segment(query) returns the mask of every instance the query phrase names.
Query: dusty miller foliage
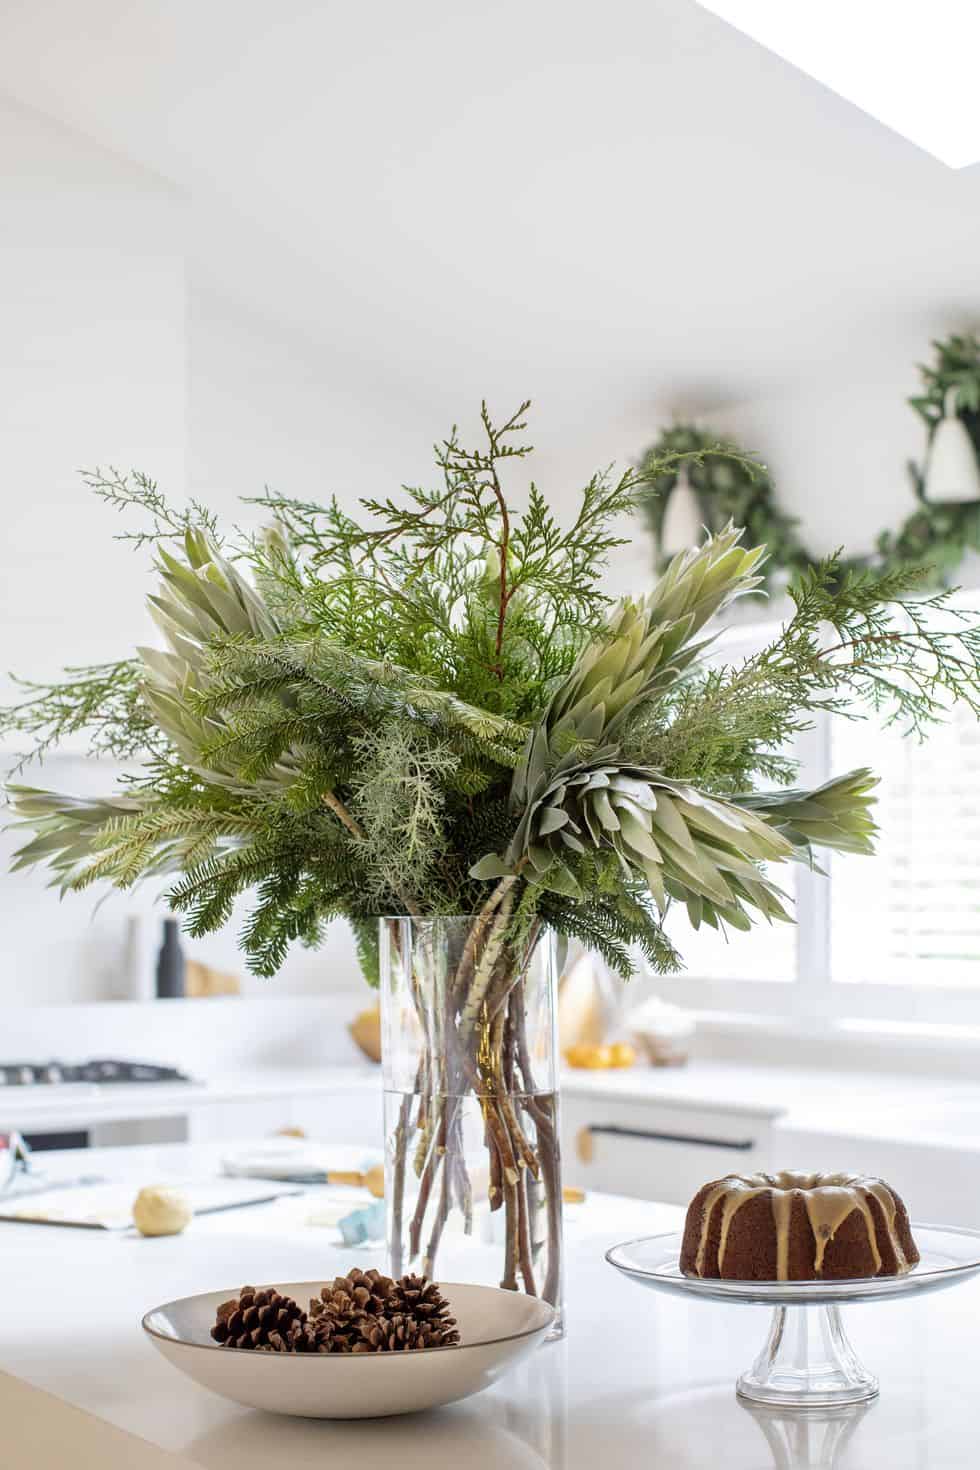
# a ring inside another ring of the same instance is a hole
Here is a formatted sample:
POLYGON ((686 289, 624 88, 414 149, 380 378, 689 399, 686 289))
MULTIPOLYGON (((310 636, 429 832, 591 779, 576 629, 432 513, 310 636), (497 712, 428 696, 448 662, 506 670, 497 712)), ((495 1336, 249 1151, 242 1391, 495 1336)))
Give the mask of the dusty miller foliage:
MULTIPOLYGON (((34 833, 16 863, 48 862, 62 888, 78 889, 106 879, 123 888, 149 875, 170 874, 167 898, 195 936, 225 924, 239 895, 252 895, 240 942, 252 969, 272 975, 293 941, 316 945, 328 921, 344 915, 354 927, 365 972, 376 979, 375 915, 478 913, 495 884, 471 874, 487 855, 505 851, 518 823, 511 786, 530 735, 585 649, 606 637, 609 600, 600 588, 616 517, 634 510, 651 474, 596 473, 583 487, 573 523, 562 527, 533 483, 520 513, 509 502, 504 482, 526 456, 524 405, 500 426, 482 409, 482 440, 468 449, 454 432, 436 448, 437 483, 361 503, 363 514, 269 493, 257 499, 269 521, 263 534, 220 533, 215 518, 202 504, 176 511, 148 477, 110 470, 85 476, 92 489, 116 510, 144 512, 144 525, 123 538, 154 547, 165 586, 153 609, 171 649, 94 668, 70 669, 56 685, 26 684, 24 701, 0 713, 0 734, 30 739, 26 761, 82 730, 95 753, 142 762, 106 802, 83 802, 15 785, 11 799, 20 824, 34 833)), ((745 803, 759 782, 789 783, 796 773, 785 744, 821 710, 849 713, 861 702, 919 734, 959 696, 977 708, 980 640, 941 595, 917 600, 918 572, 846 573, 832 557, 804 574, 792 592, 796 613, 765 651, 734 666, 710 669, 698 660, 639 699, 601 758, 745 803)), ((645 881, 609 848, 564 852, 574 883, 565 893, 518 878, 513 923, 525 935, 536 919, 599 950, 623 974, 638 946, 656 970, 680 965, 645 881)), ((561 744, 553 755, 587 763, 597 739, 561 744)), ((678 456, 665 456, 659 471, 671 473, 678 456)))

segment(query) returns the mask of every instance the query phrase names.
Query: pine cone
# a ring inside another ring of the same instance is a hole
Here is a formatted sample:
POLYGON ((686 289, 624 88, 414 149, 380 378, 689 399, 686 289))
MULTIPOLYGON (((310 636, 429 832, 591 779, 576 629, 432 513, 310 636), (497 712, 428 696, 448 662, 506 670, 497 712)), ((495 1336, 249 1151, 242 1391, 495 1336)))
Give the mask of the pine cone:
MULTIPOLYGON (((323 1287, 319 1298, 311 1299, 309 1320, 320 1353, 351 1353, 360 1341, 362 1325, 375 1321, 375 1315, 368 1312, 355 1301, 343 1284, 339 1288, 336 1284, 323 1287)), ((337 1278, 342 1284, 346 1278, 337 1278)))
POLYGON ((366 1288, 361 1287, 356 1298, 348 1288, 350 1284, 347 1278, 336 1278, 334 1284, 323 1286, 319 1298, 312 1299, 310 1305, 310 1318, 317 1336, 318 1350, 328 1352, 350 1352, 360 1336, 360 1323, 375 1313, 369 1313, 361 1303, 370 1297, 366 1288))
POLYGON ((364 1272, 354 1268, 345 1279, 345 1288, 360 1308, 367 1312, 374 1314, 383 1313, 395 1288, 395 1282, 375 1269, 364 1272))
POLYGON ((356 1269, 324 1286, 310 1304, 309 1316, 294 1301, 271 1288, 242 1287, 239 1296, 220 1305, 211 1335, 221 1345, 263 1352, 341 1354, 399 1351, 457 1345, 460 1337, 448 1305, 435 1284, 412 1274, 396 1282, 376 1270, 365 1272, 356 1269))
POLYGON ((459 1335, 451 1318, 434 1322, 419 1321, 409 1316, 397 1313, 389 1317, 381 1317, 361 1323, 362 1346, 355 1347, 354 1351, 404 1351, 437 1347, 453 1346, 459 1344, 459 1335))
POLYGON ((238 1297, 219 1305, 215 1326, 211 1330, 212 1339, 224 1346, 252 1350, 287 1351, 292 1349, 286 1346, 290 1325, 304 1319, 305 1315, 295 1301, 278 1293, 274 1288, 256 1289, 250 1286, 243 1286, 238 1297))
POLYGON ((319 1342, 314 1324, 305 1316, 290 1323, 286 1333, 284 1346, 281 1351, 297 1353, 316 1353, 324 1351, 319 1342))
POLYGON ((436 1283, 428 1281, 425 1277, 412 1274, 404 1276, 394 1283, 389 1298, 394 1312, 410 1317, 421 1323, 437 1324, 441 1322, 445 1325, 455 1326, 455 1322, 449 1316, 449 1304, 442 1295, 436 1283))

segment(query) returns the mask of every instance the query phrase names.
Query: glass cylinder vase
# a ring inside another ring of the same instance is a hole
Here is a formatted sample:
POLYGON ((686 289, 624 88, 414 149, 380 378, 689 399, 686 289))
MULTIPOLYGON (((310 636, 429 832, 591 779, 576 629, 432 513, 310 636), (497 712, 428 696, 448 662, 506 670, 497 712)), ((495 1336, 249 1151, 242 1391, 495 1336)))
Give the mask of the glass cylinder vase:
POLYGON ((556 945, 550 931, 535 931, 518 950, 506 940, 507 910, 464 917, 436 918, 394 917, 381 919, 381 995, 388 1265, 393 1276, 413 1270, 438 1279, 440 1254, 459 1231, 480 1245, 462 1255, 467 1278, 542 1297, 556 1307, 561 1331, 562 1265, 562 1216, 556 1010, 557 1000, 556 945))

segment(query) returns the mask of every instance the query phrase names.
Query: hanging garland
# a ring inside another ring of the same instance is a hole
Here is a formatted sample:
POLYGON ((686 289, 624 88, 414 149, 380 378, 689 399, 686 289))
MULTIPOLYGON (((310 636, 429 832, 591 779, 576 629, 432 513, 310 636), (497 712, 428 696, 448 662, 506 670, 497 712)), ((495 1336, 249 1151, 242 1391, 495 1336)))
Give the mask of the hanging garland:
MULTIPOLYGON (((798 521, 779 508, 770 474, 764 465, 747 457, 737 446, 689 423, 673 425, 644 453, 639 466, 641 473, 665 453, 699 451, 702 459, 688 464, 687 479, 696 499, 701 523, 715 534, 730 520, 745 527, 754 544, 765 542, 769 549, 767 585, 782 585, 815 561, 797 534, 798 521)), ((980 500, 963 503, 934 502, 927 499, 925 466, 910 461, 908 469, 918 506, 897 530, 884 529, 876 539, 874 554, 847 562, 854 569, 871 566, 879 570, 910 564, 929 566, 936 585, 947 585, 967 550, 980 550, 980 500)), ((943 416, 948 393, 980 461, 980 339, 971 333, 932 343, 937 356, 933 366, 919 365, 924 389, 907 401, 925 422, 930 441, 943 416)), ((670 500, 680 481, 677 472, 647 475, 651 493, 644 501, 644 515, 656 543, 656 569, 661 572, 670 558, 663 548, 663 530, 670 500)))

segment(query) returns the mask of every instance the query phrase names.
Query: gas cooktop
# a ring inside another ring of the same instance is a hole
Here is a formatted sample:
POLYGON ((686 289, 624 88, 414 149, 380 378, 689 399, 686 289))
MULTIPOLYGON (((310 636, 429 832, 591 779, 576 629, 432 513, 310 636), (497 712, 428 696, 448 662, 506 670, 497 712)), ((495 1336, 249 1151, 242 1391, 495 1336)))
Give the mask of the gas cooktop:
POLYGON ((77 1083, 154 1083, 191 1082, 190 1078, 176 1069, 157 1065, 109 1059, 98 1059, 79 1063, 68 1064, 53 1060, 42 1063, 0 1063, 0 1086, 29 1086, 77 1083))

